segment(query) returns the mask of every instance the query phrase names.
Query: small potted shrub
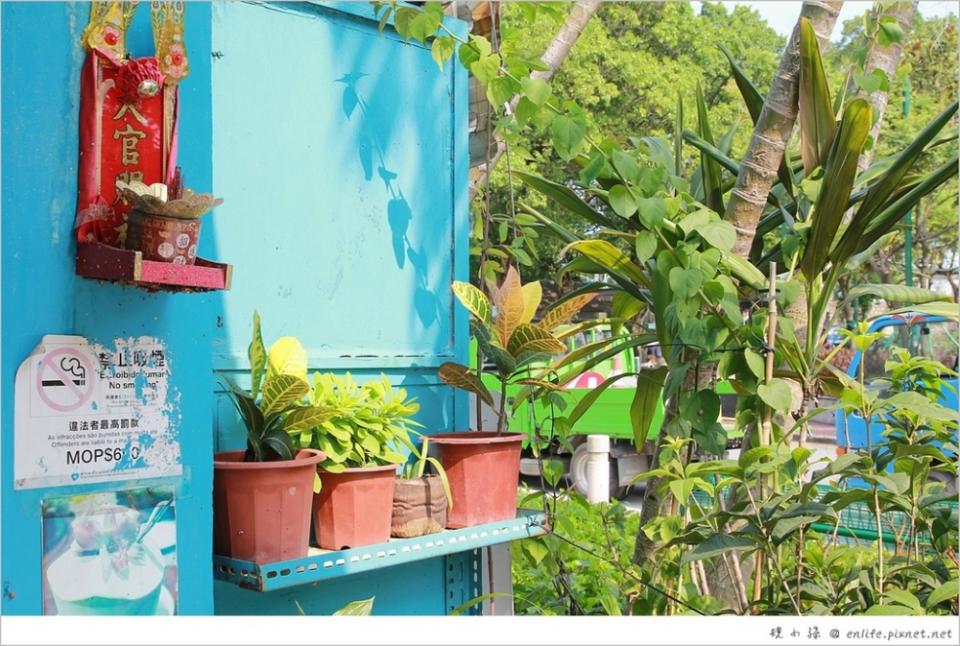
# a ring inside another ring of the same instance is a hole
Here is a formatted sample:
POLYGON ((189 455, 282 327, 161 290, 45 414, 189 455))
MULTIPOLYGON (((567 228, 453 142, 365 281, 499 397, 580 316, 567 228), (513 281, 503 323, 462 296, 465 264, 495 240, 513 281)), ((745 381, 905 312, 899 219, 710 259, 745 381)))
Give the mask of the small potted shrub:
POLYGON ((485 357, 497 368, 493 373, 501 387, 498 407, 479 375, 466 366, 449 362, 440 366, 439 377, 444 383, 473 393, 498 413, 498 424, 495 430, 482 429, 478 418, 476 432, 458 432, 432 435, 430 440, 440 448, 440 459, 448 477, 456 507, 448 511, 447 528, 459 528, 515 517, 521 445, 526 435, 506 432, 506 391, 509 384, 523 384, 536 390, 551 389, 554 385, 530 377, 530 366, 566 349, 564 345, 551 331, 570 320, 593 298, 593 293, 568 299, 550 309, 539 322, 532 322, 542 298, 539 282, 522 285, 519 275, 512 266, 508 271, 503 284, 492 292, 493 305, 483 292, 468 283, 454 281, 453 290, 458 299, 472 314, 471 330, 477 341, 481 367, 485 357))
POLYGON ((214 540, 216 553, 238 559, 264 563, 307 556, 309 541, 311 501, 316 477, 316 465, 326 458, 321 451, 309 448, 297 450, 292 435, 319 424, 332 414, 325 409, 300 403, 310 389, 306 376, 306 356, 299 342, 291 337, 282 337, 266 351, 261 337, 259 316, 255 312, 253 323, 253 339, 249 347, 251 389, 247 391, 226 379, 229 393, 247 430, 247 450, 216 453, 214 460, 214 540))
POLYGON ((313 375, 314 385, 310 398, 311 405, 333 413, 310 430, 299 435, 301 443, 318 449, 326 455, 319 465, 321 488, 314 498, 313 517, 317 543, 321 548, 337 550, 389 541, 397 467, 406 460, 403 448, 416 452, 408 434, 416 424, 411 418, 420 408, 402 389, 394 390, 385 376, 358 386, 349 373, 343 376, 326 373, 313 375))
POLYGON ((428 455, 429 438, 424 436, 416 461, 407 463, 396 482, 393 504, 391 535, 400 538, 416 537, 441 531, 446 527, 448 507, 453 508, 452 496, 447 477, 441 463, 435 458, 428 455), (428 461, 438 473, 426 475, 425 470, 428 461))

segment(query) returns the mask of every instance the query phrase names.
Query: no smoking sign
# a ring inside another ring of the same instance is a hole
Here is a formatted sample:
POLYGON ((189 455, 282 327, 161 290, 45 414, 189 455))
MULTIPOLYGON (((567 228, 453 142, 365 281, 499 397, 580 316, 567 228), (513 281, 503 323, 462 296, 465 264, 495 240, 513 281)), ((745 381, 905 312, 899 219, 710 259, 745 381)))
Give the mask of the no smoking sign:
POLYGON ((75 348, 67 347, 54 350, 44 356, 37 370, 36 388, 40 399, 55 412, 70 412, 80 409, 89 402, 95 390, 97 376, 89 357, 75 348))

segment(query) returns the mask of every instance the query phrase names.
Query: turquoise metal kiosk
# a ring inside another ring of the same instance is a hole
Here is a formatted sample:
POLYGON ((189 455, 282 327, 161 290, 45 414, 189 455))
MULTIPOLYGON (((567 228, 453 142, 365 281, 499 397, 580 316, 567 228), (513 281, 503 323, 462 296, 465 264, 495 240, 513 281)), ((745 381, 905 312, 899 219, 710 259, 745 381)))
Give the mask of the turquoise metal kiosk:
MULTIPOLYGON (((191 187, 221 196, 226 202, 207 218, 199 255, 233 264, 230 290, 186 293, 155 292, 76 275, 73 215, 76 202, 78 85, 84 53, 79 40, 90 8, 86 3, 4 3, 2 7, 2 182, 2 394, 2 613, 38 615, 67 592, 49 589, 53 537, 46 528, 59 500, 72 504, 129 491, 148 498, 171 530, 161 550, 166 560, 163 611, 184 614, 326 614, 354 600, 376 596, 374 614, 444 614, 480 593, 479 548, 542 531, 526 516, 503 524, 315 557, 289 567, 253 569, 212 555, 212 459, 215 451, 242 447, 244 440, 234 411, 217 385, 216 373, 243 373, 252 310, 262 313, 265 336, 296 335, 308 350, 311 369, 349 371, 360 380, 383 374, 418 398, 428 433, 468 428, 466 398, 439 383, 435 371, 444 360, 466 361, 468 334, 466 312, 454 306, 449 284, 468 274, 467 77, 460 65, 435 66, 428 48, 401 40, 389 27, 380 34, 370 5, 305 3, 188 3, 185 35, 191 70, 180 90, 179 161, 191 187), (118 348, 147 336, 165 350, 167 439, 179 447, 176 468, 144 478, 120 474, 108 482, 15 487, 15 374, 45 335, 76 335, 99 347, 118 348)), ((128 31, 127 48, 137 56, 151 51, 149 15, 140 11, 128 31)), ((447 26, 462 35, 465 25, 451 19, 447 26)))

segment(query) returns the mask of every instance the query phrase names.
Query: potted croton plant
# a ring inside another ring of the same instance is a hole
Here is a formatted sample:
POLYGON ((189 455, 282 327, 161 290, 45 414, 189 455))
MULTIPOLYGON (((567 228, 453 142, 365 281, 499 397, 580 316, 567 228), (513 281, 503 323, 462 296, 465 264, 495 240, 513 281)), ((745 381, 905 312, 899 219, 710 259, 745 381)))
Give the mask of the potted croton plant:
POLYGON ((530 366, 566 349, 552 331, 575 316, 594 296, 589 294, 568 299, 550 309, 538 323, 533 321, 543 295, 538 281, 522 285, 519 274, 511 266, 502 285, 492 290, 492 303, 483 292, 468 283, 454 281, 453 290, 459 301, 472 315, 471 330, 477 341, 479 354, 497 368, 493 373, 500 385, 498 406, 479 375, 466 366, 450 362, 440 365, 439 376, 444 383, 473 393, 497 412, 497 429, 483 429, 479 418, 476 431, 432 435, 430 439, 440 450, 440 460, 447 475, 455 506, 448 511, 447 528, 459 528, 515 517, 521 446, 524 434, 506 433, 508 384, 523 384, 538 390, 553 388, 552 384, 530 377, 530 366))
POLYGON ((327 409, 301 402, 311 389, 306 379, 306 354, 298 341, 290 336, 279 339, 266 351, 261 337, 259 316, 254 312, 253 337, 249 350, 251 389, 245 390, 225 379, 231 397, 246 428, 247 450, 216 453, 214 460, 214 540, 216 554, 262 563, 307 556, 309 541, 311 502, 316 479, 316 467, 326 456, 315 448, 296 449, 295 436, 329 418, 332 413, 327 409))
POLYGON ((385 376, 360 385, 349 374, 315 373, 310 405, 332 413, 299 437, 301 444, 319 449, 325 456, 318 469, 322 485, 314 500, 313 515, 317 543, 321 548, 337 550, 389 541, 397 468, 406 458, 402 449, 417 451, 407 435, 417 423, 411 419, 420 409, 413 399, 408 399, 405 389, 394 390, 385 376))

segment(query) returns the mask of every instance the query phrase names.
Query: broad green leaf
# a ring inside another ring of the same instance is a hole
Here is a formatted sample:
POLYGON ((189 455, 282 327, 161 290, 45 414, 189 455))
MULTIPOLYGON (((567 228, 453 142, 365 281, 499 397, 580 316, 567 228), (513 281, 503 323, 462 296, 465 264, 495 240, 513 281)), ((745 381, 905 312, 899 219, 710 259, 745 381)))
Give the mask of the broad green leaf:
POLYGON ((816 35, 808 18, 801 18, 799 28, 800 60, 799 93, 799 118, 801 141, 801 152, 805 174, 808 178, 816 167, 824 165, 833 142, 836 128, 835 117, 816 35))
POLYGON ((523 94, 534 104, 539 107, 544 105, 549 98, 551 92, 549 83, 544 79, 537 77, 528 77, 521 80, 523 94))
POLYGON ((617 214, 625 218, 631 217, 637 210, 637 204, 635 198, 627 187, 621 184, 617 184, 610 188, 608 195, 608 200, 611 207, 617 214))
POLYGON ((548 331, 551 331, 563 324, 568 322, 596 297, 596 293, 588 293, 571 298, 551 307, 537 324, 541 328, 548 331))
POLYGON ((921 304, 936 301, 952 301, 950 296, 932 290, 911 286, 888 284, 868 284, 859 284, 848 292, 847 300, 851 301, 867 295, 882 298, 889 302, 921 304))
POLYGON ((685 564, 691 561, 701 560, 716 556, 731 551, 749 549, 755 547, 755 543, 750 539, 739 535, 721 534, 714 534, 689 551, 684 553, 681 559, 681 563, 685 564))
POLYGON ((305 382, 307 378, 307 355, 299 341, 295 337, 284 336, 272 344, 267 354, 267 362, 268 366, 267 375, 268 380, 272 377, 280 375, 287 375, 296 377, 305 382))
POLYGON ((744 351, 744 358, 748 367, 755 377, 762 380, 765 376, 765 362, 763 357, 752 349, 746 348, 744 351))
POLYGON ((801 265, 802 271, 808 280, 814 280, 823 270, 831 246, 846 209, 857 170, 857 163, 872 123, 872 106, 861 98, 851 102, 844 111, 842 121, 824 165, 824 176, 830 179, 822 185, 815 204, 811 227, 801 265))
POLYGON ((932 609, 939 604, 957 597, 960 589, 960 580, 955 578, 944 583, 938 587, 927 597, 926 604, 926 609, 932 609))
POLYGON ((336 616, 366 616, 371 615, 375 598, 375 596, 367 599, 350 602, 343 607, 333 613, 336 616))
POLYGON ((638 450, 642 448, 647 439, 649 430, 662 394, 664 381, 668 371, 665 365, 650 369, 642 369, 638 376, 635 390, 630 409, 630 415, 633 432, 634 444, 638 450))
POLYGON ((774 378, 768 383, 762 384, 758 386, 757 391, 758 396, 769 406, 775 410, 784 413, 790 410, 792 399, 790 388, 786 381, 778 378, 774 378))
POLYGON ((555 117, 551 122, 550 127, 554 148, 563 161, 569 161, 574 158, 579 151, 586 135, 587 125, 585 115, 581 112, 569 111, 555 117))
POLYGON ((267 378, 263 386, 263 394, 261 404, 264 417, 269 419, 282 413, 310 391, 310 387, 307 381, 291 374, 277 374, 267 378))
POLYGON ((507 346, 507 351, 515 358, 526 352, 541 352, 554 354, 566 351, 566 346, 551 334, 540 327, 530 324, 521 324, 514 331, 507 346))
POLYGON ((262 339, 260 317, 255 309, 253 317, 253 330, 252 339, 248 349, 248 356, 250 364, 251 376, 251 395, 254 401, 257 399, 265 370, 267 358, 265 347, 262 339))
POLYGON ((489 407, 494 407, 494 402, 490 393, 486 387, 474 373, 468 367, 458 364, 450 362, 446 362, 440 366, 438 373, 438 377, 447 385, 477 394, 489 407))
POLYGON ((494 79, 498 77, 501 61, 499 54, 491 53, 492 54, 483 55, 470 65, 470 71, 479 81, 485 85, 490 83, 494 79))
POLYGON ((854 83, 868 95, 881 90, 885 92, 889 92, 889 79, 884 71, 879 69, 875 69, 870 73, 854 73, 853 76, 854 83))
POLYGON ((892 44, 901 42, 903 37, 903 31, 894 16, 883 16, 879 23, 879 29, 877 33, 878 44, 882 47, 887 47, 892 44))
POLYGON ((458 300, 476 317, 485 324, 489 325, 492 321, 492 309, 490 303, 485 294, 476 287, 469 283, 461 281, 454 281, 452 284, 452 289, 458 300))
POLYGON ((547 483, 552 487, 556 487, 562 478, 564 471, 564 466, 562 462, 558 460, 542 460, 542 472, 547 483))
POLYGON ((494 301, 497 311, 494 322, 498 332, 501 347, 507 347, 512 333, 521 322, 524 314, 524 299, 520 275, 512 265, 508 270, 503 283, 494 293, 494 301))
POLYGON ((706 223, 697 229, 697 233, 712 246, 723 251, 729 251, 733 246, 736 240, 736 231, 731 223, 721 220, 715 219, 706 223))
POLYGON ((950 408, 931 401, 918 392, 912 391, 898 392, 889 398, 882 401, 885 406, 897 409, 901 409, 931 419, 941 421, 958 421, 958 411, 954 408, 950 408))
POLYGON ((908 608, 913 611, 913 614, 923 614, 923 608, 916 596, 906 590, 893 588, 884 591, 884 597, 900 605, 908 608))
POLYGON ((701 271, 697 269, 691 268, 673 267, 669 273, 669 280, 670 288, 678 299, 688 299, 696 296, 703 283, 703 275, 701 271))
POLYGON ((659 227, 668 214, 668 210, 667 201, 661 197, 651 197, 647 198, 638 198, 635 202, 635 207, 638 212, 638 216, 642 223, 649 229, 654 229, 659 227))
MULTIPOLYGON (((458 56, 463 66, 469 69, 472 64, 480 59, 480 54, 475 47, 468 43, 464 43, 459 47, 458 56)), ((471 43, 476 40, 471 36, 471 43)), ((489 43, 486 44, 489 48, 489 43)), ((482 37, 478 37, 477 38, 482 39, 482 37)))
POLYGON ((658 242, 656 236, 652 232, 644 230, 637 233, 635 240, 635 250, 637 258, 640 263, 644 263, 655 255, 658 247, 658 242))
POLYGON ((612 152, 611 159, 613 166, 624 180, 633 184, 639 183, 641 178, 641 169, 635 157, 628 153, 617 149, 612 152))
POLYGON ((445 63, 453 54, 456 48, 457 41, 451 36, 442 36, 434 39, 431 46, 431 54, 433 59, 442 71, 445 63))
POLYGON ((510 78, 503 76, 494 76, 486 85, 486 95, 491 105, 498 109, 512 99, 515 94, 515 82, 510 78))

